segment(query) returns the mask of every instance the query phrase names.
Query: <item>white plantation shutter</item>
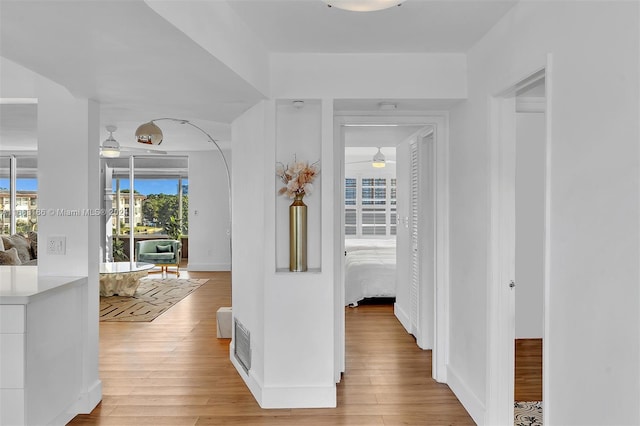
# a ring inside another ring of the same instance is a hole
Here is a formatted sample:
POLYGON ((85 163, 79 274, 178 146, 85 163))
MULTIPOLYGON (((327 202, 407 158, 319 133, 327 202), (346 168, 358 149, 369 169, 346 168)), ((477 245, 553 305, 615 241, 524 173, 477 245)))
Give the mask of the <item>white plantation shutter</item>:
POLYGON ((387 178, 363 178, 361 181, 361 192, 362 196, 361 203, 361 234, 364 236, 373 236, 386 235, 386 228, 387 218, 386 214, 387 196, 387 178))
POLYGON ((370 177, 350 177, 345 179, 345 235, 358 237, 367 236, 390 236, 396 234, 396 179, 389 177, 380 177, 376 178, 370 177))
POLYGON ((357 235, 358 223, 357 188, 357 178, 345 178, 345 236, 353 236, 357 235))

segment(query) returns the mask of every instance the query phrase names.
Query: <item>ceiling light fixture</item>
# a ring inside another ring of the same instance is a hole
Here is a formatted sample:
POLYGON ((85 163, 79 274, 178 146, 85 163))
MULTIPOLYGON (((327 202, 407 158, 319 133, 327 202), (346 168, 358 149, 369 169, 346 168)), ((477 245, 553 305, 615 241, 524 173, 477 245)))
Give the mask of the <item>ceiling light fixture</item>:
POLYGON ((401 5, 405 0, 323 0, 328 6, 349 11, 360 12, 364 12, 377 11, 401 5))
POLYGON ((380 147, 378 147, 378 151, 374 156, 373 158, 372 165, 374 168, 384 168, 386 165, 386 160, 380 149, 380 147))
POLYGON ((108 138, 102 143, 101 150, 101 155, 106 158, 116 158, 120 156, 120 146, 118 142, 114 139, 112 133, 116 131, 118 127, 111 125, 107 125, 106 129, 109 133, 108 138))

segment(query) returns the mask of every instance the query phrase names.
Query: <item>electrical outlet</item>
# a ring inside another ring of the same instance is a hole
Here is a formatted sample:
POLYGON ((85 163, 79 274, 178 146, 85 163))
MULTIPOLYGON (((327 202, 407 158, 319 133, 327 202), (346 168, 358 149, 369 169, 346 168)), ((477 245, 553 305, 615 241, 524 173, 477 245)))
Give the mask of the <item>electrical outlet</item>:
POLYGON ((58 255, 64 255, 66 252, 66 236, 50 236, 47 240, 47 254, 58 255))

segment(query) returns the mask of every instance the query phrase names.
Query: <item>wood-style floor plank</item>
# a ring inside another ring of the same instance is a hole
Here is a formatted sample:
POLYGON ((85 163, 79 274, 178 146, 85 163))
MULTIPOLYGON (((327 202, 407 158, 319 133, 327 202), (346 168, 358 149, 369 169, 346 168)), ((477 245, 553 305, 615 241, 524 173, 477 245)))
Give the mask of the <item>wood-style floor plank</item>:
POLYGON ((515 344, 515 401, 542 401, 542 361, 543 339, 516 339, 515 344))
POLYGON ((260 408, 229 360, 229 339, 216 339, 216 312, 219 307, 231 305, 230 273, 221 272, 181 272, 181 278, 209 278, 208 282, 150 323, 100 322, 100 376, 103 383, 103 400, 91 414, 75 416, 70 425, 222 425, 319 426, 350 425, 358 426, 397 425, 474 425, 472 420, 448 387, 431 379, 431 352, 419 350, 412 336, 407 334, 394 316, 392 305, 362 305, 356 308, 346 308, 346 361, 347 371, 337 389, 338 407, 326 409, 293 409, 273 410, 260 408))

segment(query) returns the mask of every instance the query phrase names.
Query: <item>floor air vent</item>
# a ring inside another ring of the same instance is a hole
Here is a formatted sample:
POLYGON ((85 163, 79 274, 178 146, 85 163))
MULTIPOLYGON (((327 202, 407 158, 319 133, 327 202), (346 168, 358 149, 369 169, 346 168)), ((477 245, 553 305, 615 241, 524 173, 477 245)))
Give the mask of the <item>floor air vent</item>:
POLYGON ((234 340, 235 344, 235 357, 239 362, 247 374, 251 367, 251 358, 250 337, 250 333, 236 318, 234 323, 235 331, 235 336, 234 340))

